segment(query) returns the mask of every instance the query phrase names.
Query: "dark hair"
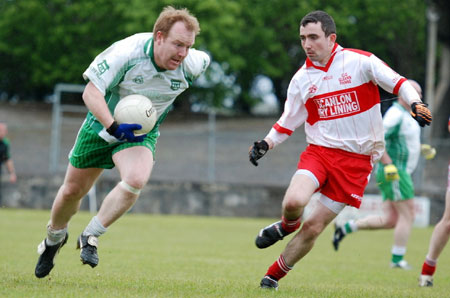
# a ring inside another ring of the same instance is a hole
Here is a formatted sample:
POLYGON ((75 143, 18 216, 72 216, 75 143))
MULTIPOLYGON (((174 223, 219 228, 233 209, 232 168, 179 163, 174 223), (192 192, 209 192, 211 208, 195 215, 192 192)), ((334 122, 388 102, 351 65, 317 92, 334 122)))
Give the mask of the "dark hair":
POLYGON ((316 23, 320 22, 321 23, 321 27, 324 32, 326 37, 327 37, 331 34, 336 34, 336 27, 335 23, 333 19, 330 15, 323 11, 318 10, 309 13, 301 19, 300 26, 306 27, 305 26, 309 23, 316 23))

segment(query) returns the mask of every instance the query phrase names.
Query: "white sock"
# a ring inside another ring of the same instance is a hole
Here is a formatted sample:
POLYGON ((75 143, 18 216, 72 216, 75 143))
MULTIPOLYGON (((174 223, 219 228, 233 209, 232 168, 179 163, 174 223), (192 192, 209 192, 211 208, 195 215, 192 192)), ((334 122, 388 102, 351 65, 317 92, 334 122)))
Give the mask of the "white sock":
POLYGON ((356 232, 358 229, 358 228, 355 221, 354 220, 350 220, 349 223, 350 229, 351 227, 352 232, 356 232))
POLYGON ((358 228, 354 220, 349 220, 348 222, 344 224, 343 228, 344 234, 349 234, 357 231, 358 228))
POLYGON ((90 222, 83 232, 84 235, 93 235, 97 237, 98 237, 106 232, 107 230, 101 223, 97 216, 94 216, 91 220, 90 222))
POLYGON ((391 253, 394 255, 402 256, 406 254, 406 247, 395 246, 395 244, 392 248, 391 253))
POLYGON ((61 242, 65 237, 67 233, 67 227, 59 230, 53 230, 49 224, 47 227, 47 236, 46 241, 47 245, 52 246, 53 246, 61 242))

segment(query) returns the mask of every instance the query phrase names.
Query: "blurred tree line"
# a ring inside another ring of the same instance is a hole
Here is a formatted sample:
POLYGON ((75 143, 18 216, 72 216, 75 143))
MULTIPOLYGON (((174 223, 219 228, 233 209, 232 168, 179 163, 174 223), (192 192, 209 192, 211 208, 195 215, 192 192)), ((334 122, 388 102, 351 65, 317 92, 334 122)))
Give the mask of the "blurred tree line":
POLYGON ((200 20, 201 30, 194 47, 209 52, 213 62, 201 83, 183 95, 183 100, 176 101, 182 108, 189 109, 190 104, 197 103, 218 107, 226 106, 234 111, 246 113, 259 99, 253 97, 250 91, 257 75, 265 75, 273 81, 273 91, 282 106, 284 102, 287 87, 292 76, 306 59, 299 40, 299 21, 307 12, 317 9, 325 10, 333 16, 337 25, 338 43, 345 47, 362 49, 374 53, 401 74, 419 81, 424 87, 426 54, 426 3, 422 0, 404 0, 400 1, 382 0, 311 0, 307 1, 289 0, 185 0, 181 1, 149 0, 1 0, 0 8, 0 90, 12 95, 39 100, 52 92, 55 84, 61 82, 83 84, 82 74, 96 55, 114 42, 137 32, 152 31, 153 24, 163 7, 170 5, 177 7, 186 7, 200 20))

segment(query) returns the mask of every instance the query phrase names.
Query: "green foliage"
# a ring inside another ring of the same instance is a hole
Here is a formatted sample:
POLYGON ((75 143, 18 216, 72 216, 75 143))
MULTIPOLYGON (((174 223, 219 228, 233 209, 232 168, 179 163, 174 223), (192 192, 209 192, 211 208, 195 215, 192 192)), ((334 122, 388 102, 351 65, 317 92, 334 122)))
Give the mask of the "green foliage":
MULTIPOLYGON (((81 0, 77 1, 57 0, 29 0, 24 1, 3 1, 0 6, 0 89, 12 94, 39 97, 52 91, 54 85, 59 82, 82 83, 82 73, 97 54, 112 43, 136 32, 152 31, 153 25, 162 8, 170 4, 177 8, 186 7, 200 20, 201 32, 196 41, 195 47, 207 51, 215 62, 221 67, 225 77, 208 81, 208 91, 200 85, 182 96, 192 102, 203 102, 208 105, 221 106, 225 98, 234 98, 233 109, 246 111, 260 99, 250 96, 250 89, 256 76, 265 75, 273 79, 276 96, 283 101, 285 97, 287 86, 292 76, 306 59, 299 41, 299 22, 306 13, 319 8, 330 13, 337 23, 338 41, 344 47, 359 48, 374 53, 401 74, 423 82, 425 70, 426 28, 426 5, 424 0, 406 0, 393 2, 389 0, 312 0, 308 1, 288 0, 202 0, 160 0, 156 1, 140 0, 81 0)), ((206 77, 210 79, 218 75, 207 73, 206 77)))
POLYGON ((49 1, 33 0, 25 1, 9 1, 0 8, 0 66, 3 70, 0 75, 0 89, 13 94, 41 96, 52 90, 56 83, 60 82, 83 83, 81 75, 95 56, 116 39, 124 36, 121 25, 123 18, 113 2, 105 0, 87 1, 77 1, 53 0, 49 1))
POLYGON ((2 242, 2 252, 0 256, 0 297, 365 297, 447 297, 450 290, 450 251, 447 246, 440 258, 433 288, 419 288, 416 283, 427 248, 432 229, 413 229, 406 257, 413 268, 410 272, 389 268, 392 231, 362 231, 348 237, 342 244, 339 252, 334 252, 331 244, 332 232, 331 226, 320 236, 311 252, 281 281, 278 292, 263 291, 258 288, 259 282, 269 266, 276 260, 290 238, 261 251, 254 246, 254 237, 261 227, 271 223, 274 219, 227 218, 187 216, 171 216, 127 214, 109 228, 99 241, 99 264, 94 270, 79 261, 79 251, 75 249, 76 238, 93 216, 83 211, 74 216, 69 227, 69 240, 56 259, 56 264, 49 277, 38 279, 34 276, 34 267, 38 258, 36 248, 45 235, 45 228, 50 211, 4 209, 0 210, 0 238, 2 242))

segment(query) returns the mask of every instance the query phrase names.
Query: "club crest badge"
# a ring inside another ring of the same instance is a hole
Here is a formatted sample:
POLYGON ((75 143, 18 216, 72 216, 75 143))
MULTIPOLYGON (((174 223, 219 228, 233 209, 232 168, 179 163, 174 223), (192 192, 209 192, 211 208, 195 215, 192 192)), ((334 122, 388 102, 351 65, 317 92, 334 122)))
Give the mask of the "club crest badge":
POLYGON ((144 82, 143 76, 139 75, 132 79, 133 82, 137 84, 143 84, 144 82))
POLYGON ((109 65, 108 65, 106 60, 103 60, 101 63, 97 64, 98 70, 100 75, 104 73, 109 69, 109 65))
POLYGON ((181 83, 181 81, 179 80, 173 80, 172 78, 171 83, 171 84, 170 88, 175 91, 180 89, 181 83))
POLYGON ((317 87, 316 85, 312 84, 308 89, 309 93, 312 93, 310 94, 316 93, 318 88, 317 87))

